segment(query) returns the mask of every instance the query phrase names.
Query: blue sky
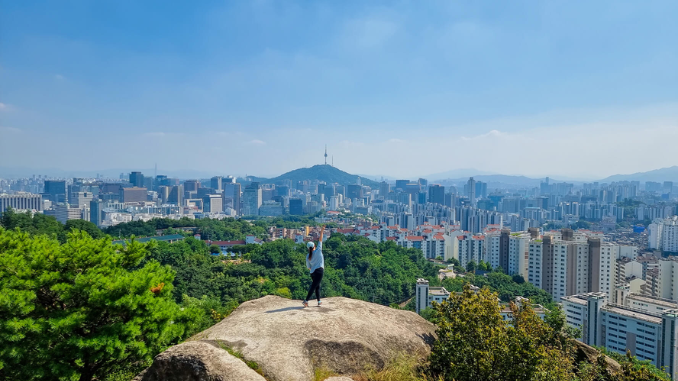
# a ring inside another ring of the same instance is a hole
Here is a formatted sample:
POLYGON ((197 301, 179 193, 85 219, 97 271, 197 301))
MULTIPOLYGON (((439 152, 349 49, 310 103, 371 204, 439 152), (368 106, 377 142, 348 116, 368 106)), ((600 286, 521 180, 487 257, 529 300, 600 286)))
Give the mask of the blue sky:
POLYGON ((113 1, 0 1, 0 166, 86 170, 152 168, 197 169, 223 174, 272 175, 320 162, 325 143, 339 168, 355 173, 412 176, 465 168, 508 174, 549 175, 590 178, 678 165, 675 147, 678 136, 678 10, 677 1, 404 1, 400 2, 330 1, 229 1, 225 2, 113 1))

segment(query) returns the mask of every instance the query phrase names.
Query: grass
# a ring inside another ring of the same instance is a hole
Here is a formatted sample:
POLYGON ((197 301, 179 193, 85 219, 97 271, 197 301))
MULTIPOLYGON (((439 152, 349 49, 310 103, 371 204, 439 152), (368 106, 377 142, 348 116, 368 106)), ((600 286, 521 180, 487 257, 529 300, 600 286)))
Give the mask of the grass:
POLYGON ((336 376, 338 376, 338 374, 328 369, 322 368, 316 368, 314 372, 314 381, 323 381, 328 378, 336 376))
POLYGON ((264 374, 260 367, 256 362, 252 361, 250 361, 244 358, 243 354, 227 346, 223 343, 219 341, 219 346, 233 356, 241 360, 242 361, 249 367, 258 373, 264 378, 264 374))
POLYGON ((379 370, 368 370, 352 377, 354 381, 431 381, 422 372, 420 361, 417 357, 402 353, 396 356, 390 361, 387 363, 385 367, 379 370))

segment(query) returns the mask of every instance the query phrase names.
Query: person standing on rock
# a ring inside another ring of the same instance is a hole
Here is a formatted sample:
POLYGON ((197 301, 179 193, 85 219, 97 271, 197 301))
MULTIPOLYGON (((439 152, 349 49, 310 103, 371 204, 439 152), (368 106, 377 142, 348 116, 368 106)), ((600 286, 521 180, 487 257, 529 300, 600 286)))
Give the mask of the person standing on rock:
POLYGON ((303 302, 303 307, 308 307, 308 301, 315 291, 319 308, 322 303, 320 299, 320 286, 324 273, 324 257, 322 253, 322 245, 325 227, 326 226, 322 226, 317 249, 312 241, 307 244, 308 253, 306 259, 306 265, 311 273, 312 283, 306 298, 303 302))

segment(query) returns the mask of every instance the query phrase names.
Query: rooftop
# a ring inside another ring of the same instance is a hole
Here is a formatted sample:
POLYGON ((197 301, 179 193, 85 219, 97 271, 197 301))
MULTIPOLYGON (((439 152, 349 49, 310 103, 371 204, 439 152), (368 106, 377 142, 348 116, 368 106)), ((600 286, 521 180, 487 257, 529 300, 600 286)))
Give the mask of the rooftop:
POLYGON ((662 318, 658 315, 627 307, 611 304, 607 304, 601 308, 601 311, 612 313, 623 316, 646 321, 656 324, 662 324, 662 318))

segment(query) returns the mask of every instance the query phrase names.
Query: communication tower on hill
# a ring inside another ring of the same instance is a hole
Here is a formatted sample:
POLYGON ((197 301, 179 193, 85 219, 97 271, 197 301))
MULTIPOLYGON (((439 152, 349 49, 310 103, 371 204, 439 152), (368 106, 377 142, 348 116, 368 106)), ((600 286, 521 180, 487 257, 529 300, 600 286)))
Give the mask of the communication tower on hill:
POLYGON ((327 151, 327 147, 325 144, 325 154, 324 152, 325 163, 323 164, 327 165, 327 158, 328 156, 327 151))

